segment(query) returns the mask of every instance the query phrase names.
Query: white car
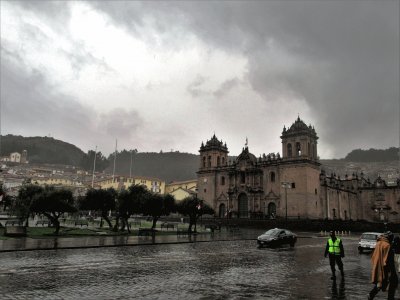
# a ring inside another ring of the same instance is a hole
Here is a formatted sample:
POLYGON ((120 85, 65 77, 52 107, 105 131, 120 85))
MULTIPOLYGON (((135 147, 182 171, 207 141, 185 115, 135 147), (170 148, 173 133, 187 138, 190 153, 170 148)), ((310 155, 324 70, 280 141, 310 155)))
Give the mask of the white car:
POLYGON ((363 253, 364 250, 371 250, 375 249, 376 244, 377 240, 378 237, 384 233, 372 232, 366 232, 361 235, 358 245, 359 245, 358 248, 359 253, 363 253))

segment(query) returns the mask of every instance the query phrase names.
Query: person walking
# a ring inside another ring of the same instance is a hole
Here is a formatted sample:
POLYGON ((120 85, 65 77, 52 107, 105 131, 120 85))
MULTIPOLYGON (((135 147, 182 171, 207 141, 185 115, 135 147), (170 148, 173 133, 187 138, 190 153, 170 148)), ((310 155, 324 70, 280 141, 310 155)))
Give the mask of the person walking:
POLYGON ((332 273, 331 279, 336 280, 335 269, 335 265, 336 263, 341 273, 342 279, 343 281, 344 277, 344 274, 342 258, 344 258, 344 250, 343 245, 341 239, 337 238, 335 234, 335 231, 330 231, 330 237, 327 242, 325 250, 325 255, 324 253, 325 259, 329 254, 329 260, 332 273))
POLYGON ((394 257, 395 251, 395 245, 392 244, 394 235, 390 232, 387 232, 378 238, 376 245, 371 257, 371 281, 374 285, 373 289, 369 293, 368 299, 373 299, 380 290, 384 292, 388 289, 388 300, 394 300, 395 292, 398 285, 398 280, 397 273, 395 265, 394 257))

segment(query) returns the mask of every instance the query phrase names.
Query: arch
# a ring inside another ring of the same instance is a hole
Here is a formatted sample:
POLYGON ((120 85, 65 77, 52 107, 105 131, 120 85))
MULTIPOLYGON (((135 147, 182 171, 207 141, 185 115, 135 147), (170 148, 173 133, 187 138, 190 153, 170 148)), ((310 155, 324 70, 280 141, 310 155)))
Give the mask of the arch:
POLYGON ((219 216, 220 218, 224 218, 226 214, 226 207, 224 203, 221 203, 219 207, 219 216))
POLYGON ((288 143, 287 146, 287 157, 292 157, 292 147, 291 143, 288 143))
POLYGON ((241 218, 248 218, 248 198, 246 194, 245 193, 241 193, 238 198, 238 217, 241 218))
POLYGON ((276 204, 274 202, 270 202, 268 205, 268 216, 271 218, 275 218, 276 216, 276 204))
POLYGON ((270 172, 270 182, 275 182, 275 172, 270 172))
POLYGON ((301 152, 302 148, 301 150, 301 144, 298 142, 296 142, 296 156, 301 156, 301 152))

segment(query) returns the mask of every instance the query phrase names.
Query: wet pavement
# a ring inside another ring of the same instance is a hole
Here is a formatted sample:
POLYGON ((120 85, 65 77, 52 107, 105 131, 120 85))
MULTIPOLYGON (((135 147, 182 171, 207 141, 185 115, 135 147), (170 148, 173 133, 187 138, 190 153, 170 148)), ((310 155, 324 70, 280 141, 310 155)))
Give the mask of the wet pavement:
MULTIPOLYGON (((323 256, 326 239, 318 237, 314 234, 301 233, 295 248, 259 249, 251 232, 243 231, 231 236, 225 235, 224 240, 217 241, 216 235, 200 235, 190 242, 186 236, 183 243, 162 244, 158 239, 157 244, 120 247, 111 247, 49 250, 0 253, 0 299, 366 299, 369 290, 370 258, 368 254, 359 255, 357 251, 358 236, 342 237, 346 255, 344 262, 346 277, 343 282, 339 274, 337 282, 330 281, 330 271, 328 259, 323 256)), ((177 242, 177 236, 163 237, 177 242)), ((387 299, 383 293, 375 299, 387 299)))

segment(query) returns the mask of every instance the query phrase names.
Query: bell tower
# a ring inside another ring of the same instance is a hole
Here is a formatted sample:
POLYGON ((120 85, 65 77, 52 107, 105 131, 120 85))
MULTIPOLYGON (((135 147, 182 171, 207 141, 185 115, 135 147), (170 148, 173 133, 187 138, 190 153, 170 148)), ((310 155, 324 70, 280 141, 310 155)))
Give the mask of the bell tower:
POLYGON ((199 151, 200 153, 200 171, 211 170, 216 168, 225 166, 227 165, 228 151, 226 144, 227 143, 223 144, 222 139, 220 142, 214 134, 212 138, 206 142, 206 145, 202 144, 199 151))
POLYGON ((318 161, 317 148, 317 143, 318 137, 314 128, 311 124, 308 126, 298 117, 295 122, 291 125, 289 129, 284 128, 281 136, 282 144, 282 158, 285 160, 292 160, 305 159, 314 161, 318 161))

